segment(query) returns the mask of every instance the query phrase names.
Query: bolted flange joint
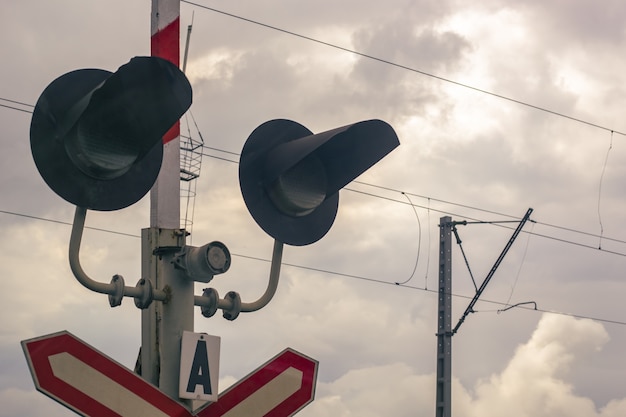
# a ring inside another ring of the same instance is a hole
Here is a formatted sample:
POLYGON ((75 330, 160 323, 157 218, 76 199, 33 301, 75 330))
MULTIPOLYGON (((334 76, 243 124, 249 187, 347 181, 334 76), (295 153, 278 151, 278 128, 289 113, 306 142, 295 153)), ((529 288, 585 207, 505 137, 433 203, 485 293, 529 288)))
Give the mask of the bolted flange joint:
POLYGON ((226 319, 232 321, 236 319, 239 315, 241 311, 242 306, 241 305, 241 298, 239 294, 235 291, 231 291, 226 294, 225 299, 230 301, 231 307, 227 309, 224 309, 223 316, 226 319))
POLYGON ((201 312, 203 316, 208 318, 213 316, 216 312, 218 308, 219 296, 218 292, 213 288, 207 288, 203 290, 202 297, 208 298, 208 305, 201 305, 201 312))
POLYGON ((134 297, 134 301, 137 308, 144 309, 148 308, 154 299, 152 284, 149 280, 142 278, 137 282, 136 288, 140 290, 140 295, 134 297))
POLYGON ((117 274, 112 277, 111 283, 114 289, 108 295, 109 302, 111 307, 115 307, 121 305, 124 296, 125 284, 123 276, 117 274))

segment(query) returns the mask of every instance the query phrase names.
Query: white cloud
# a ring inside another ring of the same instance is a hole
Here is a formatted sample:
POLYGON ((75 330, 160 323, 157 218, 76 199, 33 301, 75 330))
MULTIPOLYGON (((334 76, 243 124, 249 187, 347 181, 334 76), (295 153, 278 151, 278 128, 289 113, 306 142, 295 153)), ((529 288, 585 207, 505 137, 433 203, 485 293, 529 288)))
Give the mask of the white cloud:
MULTIPOLYGON (((592 400, 583 393, 579 393, 565 378, 569 371, 588 356, 599 354, 599 350, 608 340, 607 332, 600 324, 587 320, 580 320, 546 313, 541 319, 529 340, 517 348, 514 355, 504 369, 471 387, 462 386, 457 378, 452 383, 453 414, 471 417, 493 417, 505 415, 513 417, 605 417, 621 415, 626 411, 626 399, 613 401, 601 408, 597 407, 592 400)), ((317 399, 303 412, 302 416, 320 416, 325 415, 348 416, 356 415, 365 416, 393 415, 399 417, 434 413, 435 374, 418 374, 406 363, 393 363, 385 365, 353 369, 334 381, 327 383, 318 383, 317 399)))
POLYGON ((476 416, 500 416, 504 414, 517 417, 534 416, 573 416, 589 417, 597 415, 593 401, 587 397, 576 392, 575 388, 565 378, 572 367, 576 367, 576 362, 591 353, 596 353, 608 340, 608 334, 600 324, 587 320, 579 320, 548 314, 543 316, 529 341, 517 349, 512 359, 501 373, 492 376, 487 380, 479 381, 474 388, 474 397, 468 405, 476 416))

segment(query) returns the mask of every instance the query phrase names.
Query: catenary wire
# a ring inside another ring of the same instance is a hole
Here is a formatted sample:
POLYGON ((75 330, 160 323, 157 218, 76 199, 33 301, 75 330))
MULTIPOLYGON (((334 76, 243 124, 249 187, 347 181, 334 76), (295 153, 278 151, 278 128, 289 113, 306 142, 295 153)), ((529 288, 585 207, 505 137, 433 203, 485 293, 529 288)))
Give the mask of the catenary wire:
POLYGON ((605 173, 608 163, 609 156, 613 147, 613 134, 611 131, 610 141, 609 146, 607 150, 601 174, 598 189, 598 197, 597 208, 598 220, 600 229, 600 233, 598 247, 601 248, 602 246, 602 240, 604 232, 604 228, 602 218, 601 205, 602 189, 603 181, 605 173))
MULTIPOLYGON (((355 183, 394 192, 423 198, 428 200, 429 205, 425 206, 385 196, 348 187, 343 187, 344 190, 400 204, 407 205, 452 216, 459 218, 463 218, 475 221, 481 221, 480 219, 468 216, 449 210, 437 209, 430 206, 430 201, 435 201, 463 208, 467 208, 489 214, 492 214, 513 219, 519 219, 514 216, 476 207, 434 198, 386 187, 380 186, 358 181, 352 181, 355 183)), ((596 246, 558 237, 540 233, 523 231, 522 233, 528 233, 532 235, 588 249, 592 249, 601 252, 626 257, 626 252, 621 252, 604 248, 600 248, 596 246)), ((591 237, 599 238, 600 237, 596 234, 533 220, 531 221, 536 224, 591 237)), ((203 153, 204 156, 232 163, 238 164, 238 161, 233 160, 206 153, 203 153)), ((614 238, 603 236, 603 241, 612 241, 617 243, 626 244, 626 241, 614 238)), ((508 226, 500 224, 493 224, 495 226, 513 230, 508 226)), ((228 153, 236 155, 233 151, 228 153)))
POLYGON ((550 114, 583 124, 624 136, 626 136, 626 133, 622 132, 594 123, 526 102, 460 82, 424 71, 355 50, 318 39, 255 20, 221 10, 187 0, 180 0, 183 3, 220 14, 246 22, 302 39, 329 47, 404 70, 422 75, 477 92, 550 114))
MULTIPOLYGON (((514 216, 484 209, 476 207, 453 202, 395 189, 390 187, 381 186, 358 181, 353 181, 355 183, 376 188, 422 198, 438 202, 479 211, 492 214, 512 218, 516 218, 514 216)), ((610 241, 618 243, 626 244, 626 241, 618 239, 565 227, 543 222, 536 221, 537 224, 561 230, 588 236, 597 238, 603 241, 610 241)), ((533 233, 538 236, 562 242, 621 256, 626 256, 626 253, 619 252, 603 248, 559 238, 543 234, 533 233)), ((410 203, 374 194, 348 188, 344 188, 347 190, 391 201, 402 204, 408 204, 410 203)), ((202 148, 236 156, 240 155, 239 153, 208 146, 203 144, 202 148)), ((215 159, 238 164, 238 161, 203 152, 201 155, 215 159)), ((411 203, 412 206, 447 214, 458 216, 459 215, 446 210, 440 210, 411 203)), ((6 105, 0 104, 0 107, 4 107, 23 112, 32 113, 32 111, 6 105)), ((21 102, 0 97, 0 100, 17 103, 27 106, 34 107, 34 106, 21 102)), ((620 132, 610 131, 614 134, 620 132)))
POLYGON ((34 105, 27 103, 6 98, 0 97, 0 100, 8 102, 15 104, 17 104, 28 107, 32 108, 36 107, 34 105))
POLYGON ((0 97, 0 101, 3 101, 12 104, 1 104, 0 102, 0 107, 2 107, 18 111, 28 113, 32 113, 33 111, 32 110, 35 106, 27 103, 2 97, 0 97), (29 109, 25 109, 14 106, 14 105, 18 105, 26 107, 30 108, 29 109))
MULTIPOLYGON (((30 215, 4 210, 0 210, 0 213, 10 215, 31 219, 64 225, 72 226, 71 222, 57 220, 45 218, 37 216, 30 215)), ((85 230, 86 229, 124 236, 130 237, 139 238, 142 237, 139 235, 107 229, 85 226, 85 230)))
POLYGON ((403 194, 407 199, 411 206, 416 218, 418 226, 418 244, 416 254, 415 261, 413 269, 411 273, 407 279, 401 282, 395 282, 396 285, 403 285, 408 283, 414 276, 416 272, 419 262, 421 249, 422 233, 422 228, 420 219, 416 209, 411 200, 409 196, 405 194, 403 194))
MULTIPOLYGON (((508 218, 517 220, 518 217, 511 215, 482 208, 453 202, 448 200, 439 199, 409 192, 393 188, 362 182, 357 180, 352 182, 359 184, 396 193, 403 193, 430 201, 433 201, 441 203, 469 209, 508 218)), ((592 233, 539 221, 534 221, 536 224, 560 230, 596 238, 600 238, 599 235, 592 233)), ((611 241, 617 243, 626 244, 625 240, 602 236, 602 239, 606 241, 611 241)), ((403 204, 405 202, 398 200, 392 200, 403 204)), ((450 214, 447 212, 441 212, 443 213, 450 214)))
MULTIPOLYGON (((424 288, 427 289, 428 287, 428 280, 430 268, 430 256, 427 256, 427 257, 424 280, 424 288)), ((427 253, 431 253, 431 227, 428 227, 428 244, 427 253)), ((430 199, 428 199, 427 218, 427 224, 431 225, 430 210, 430 199)))
MULTIPOLYGON (((438 209, 428 206, 424 206, 395 199, 346 187, 345 190, 401 204, 409 205, 420 208, 444 214, 467 218, 473 220, 479 220, 446 210, 438 209)), ((563 243, 581 247, 591 249, 610 254, 626 257, 626 253, 620 252, 569 240, 535 232, 524 232, 537 236, 563 243)), ((448 201, 436 199, 431 197, 425 197, 414 193, 404 192, 408 195, 418 196, 433 201, 443 202, 452 205, 498 215, 514 218, 513 216, 448 201)), ((597 235, 578 230, 536 221, 539 224, 571 232, 594 237, 600 237, 597 235)), ((238 164, 238 161, 206 153, 201 154, 207 157, 232 163, 238 164)), ((360 184, 402 193, 401 191, 362 182, 354 181, 360 184)), ((620 243, 626 243, 626 241, 604 236, 601 238, 606 241, 608 240, 620 243)), ((225 152, 234 155, 238 155, 236 152, 224 151, 214 148, 207 147, 221 152, 225 152)), ((114 232, 102 229, 102 231, 133 236, 135 235, 120 232, 114 232)), ((0 213, 20 215, 19 213, 13 213, 0 210, 0 213)), ((510 228, 506 226, 495 225, 501 227, 510 228)), ((27 215, 22 215, 25 217, 32 217, 27 215)))
POLYGON ((34 111, 30 110, 23 109, 9 105, 1 104, 0 102, 0 107, 2 107, 18 111, 28 113, 34 113, 32 112, 34 111))
MULTIPOLYGON (((599 248, 596 246, 573 241, 566 239, 535 232, 532 231, 532 235, 552 240, 559 242, 594 250, 605 253, 626 257, 626 253, 607 249, 605 248, 599 248)), ((417 207, 453 216, 459 218, 464 218, 472 220, 478 220, 478 219, 466 216, 448 210, 429 208, 421 205, 413 204, 417 207)), ((353 192, 394 202, 401 204, 408 204, 407 202, 358 190, 346 187, 345 189, 353 192)), ((492 224, 495 226, 512 230, 511 227, 499 224, 492 224)), ((598 236, 583 232, 579 232, 573 229, 567 229, 567 230, 592 236, 598 236)), ((603 237, 604 240, 611 240, 622 243, 626 243, 620 240, 603 237)), ((531 233, 531 232, 524 231, 521 233, 531 233)), ((538 224, 544 224, 539 222, 533 221, 538 224)))
MULTIPOLYGON (((313 42, 346 52, 369 59, 388 65, 419 74, 468 89, 484 94, 498 98, 540 111, 603 130, 626 137, 626 133, 559 112, 526 102, 496 93, 430 73, 367 54, 348 48, 344 47, 277 27, 220 10, 186 0, 180 0, 184 3, 221 14, 270 29, 313 42)), ((18 101, 0 97, 0 100, 29 107, 34 108, 34 105, 29 104, 18 101)), ((0 104, 0 106, 22 112, 32 113, 32 110, 28 110, 4 104, 0 104)))
MULTIPOLYGON (((471 209, 506 217, 515 218, 515 216, 505 214, 470 206, 408 192, 399 190, 393 188, 370 184, 358 181, 353 181, 355 183, 394 192, 401 193, 434 201, 471 209)), ((600 235, 542 222, 537 222, 537 224, 592 237, 597 238, 601 241, 611 241, 626 244, 626 241, 618 239, 607 237, 602 234, 600 235)), ((202 148, 237 156, 239 153, 208 146, 203 143, 202 148)), ((202 155, 215 159, 233 163, 238 163, 238 161, 202 152, 202 155)), ((590 245, 580 244, 581 246, 619 255, 626 256, 626 254, 618 252, 606 250, 601 247, 595 247, 590 245)), ((29 107, 34 107, 33 105, 19 101, 6 98, 0 97, 1 100, 29 107)), ((8 105, 0 104, 0 107, 3 107, 27 113, 32 113, 32 111, 23 109, 8 105)), ((610 131, 612 135, 621 133, 601 126, 596 127, 610 131)), ((442 211, 433 209, 433 210, 448 214, 453 214, 446 211, 442 211)), ((390 199, 390 200, 405 204, 407 203, 398 200, 390 199)), ((380 198, 384 197, 369 193, 369 195, 380 198)), ((562 241, 569 243, 578 244, 564 239, 562 241)), ((424 208, 423 206, 415 205, 413 206, 424 208)), ((584 123, 594 125, 585 121, 584 123)), ((539 236, 551 238, 544 235, 539 236)), ((553 239, 559 240, 557 237, 553 239)), ((357 190, 350 190, 358 192, 357 190)))
MULTIPOLYGON (((438 290, 425 288, 377 279, 354 274, 350 274, 319 268, 283 262, 282 265, 295 268, 363 281, 377 284, 394 286, 407 289, 427 292, 429 293, 438 294, 438 290)), ((520 306, 517 308, 578 318, 583 318, 605 323, 620 325, 626 326, 626 322, 622 321, 597 317, 537 308, 531 309, 526 307, 520 306)), ((72 226, 71 222, 62 221, 24 214, 0 209, 0 213, 63 225, 72 226)), ((89 227, 84 227, 87 229, 129 237, 140 238, 140 235, 133 234, 99 228, 89 227)), ((253 256, 234 253, 230 253, 234 256, 242 258, 270 263, 272 260, 253 256)), ((505 307, 509 307, 507 303, 485 299, 481 299, 482 302, 488 303, 505 307)), ((471 299, 473 297, 462 294, 450 293, 454 298, 471 299)))
MULTIPOLYGON (((529 247, 531 234, 529 233, 527 237, 526 243, 519 267, 517 273, 513 282, 509 296, 505 304, 511 308, 510 302, 512 298, 520 276, 521 274, 522 268, 525 262, 529 247)), ((535 223, 531 223, 531 233, 535 226, 535 223)))
MULTIPOLYGON (((397 283, 358 275, 338 272, 325 269, 299 265, 283 262, 282 265, 295 268, 337 276, 373 283, 398 287, 417 291, 421 291, 434 294, 439 294, 438 290, 419 287, 405 284, 399 285, 397 283)), ((560 315, 583 319, 588 319, 600 322, 611 324, 626 326, 626 321, 622 321, 572 313, 569 313, 539 308, 531 308, 523 306, 516 306, 520 309, 560 315)), ((234 256, 268 263, 272 260, 253 256, 237 254, 233 253, 234 256)), ((486 299, 479 300, 485 303, 496 305, 503 307, 511 307, 503 302, 486 299)), ((471 300, 474 296, 462 295, 464 294, 449 293, 452 297, 471 300)))

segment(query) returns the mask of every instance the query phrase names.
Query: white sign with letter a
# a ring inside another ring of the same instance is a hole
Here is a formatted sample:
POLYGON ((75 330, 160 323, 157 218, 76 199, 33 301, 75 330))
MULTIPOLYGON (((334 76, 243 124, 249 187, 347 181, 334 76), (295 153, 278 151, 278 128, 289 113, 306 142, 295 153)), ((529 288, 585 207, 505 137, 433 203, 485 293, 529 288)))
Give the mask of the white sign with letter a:
POLYGON ((216 336, 211 336, 205 333, 197 333, 185 331, 183 333, 181 349, 181 361, 179 391, 180 398, 207 401, 216 401, 218 397, 219 364, 220 344, 220 337, 216 336))

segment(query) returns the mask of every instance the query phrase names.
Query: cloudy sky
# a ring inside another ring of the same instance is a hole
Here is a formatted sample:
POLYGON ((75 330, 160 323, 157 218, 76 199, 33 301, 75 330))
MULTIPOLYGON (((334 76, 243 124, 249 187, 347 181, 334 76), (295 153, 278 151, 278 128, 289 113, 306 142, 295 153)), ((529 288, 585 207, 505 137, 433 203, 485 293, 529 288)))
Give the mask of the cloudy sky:
MULTIPOLYGON (((220 239, 234 255, 231 270, 211 283, 219 292, 238 291, 245 302, 258 298, 266 284, 273 241, 254 222, 245 207, 238 186, 238 156, 248 135, 267 119, 292 118, 316 132, 375 117, 393 125, 402 145, 340 193, 339 213, 331 231, 316 244, 285 248, 283 272, 277 295, 267 308, 229 322, 218 316, 206 320, 197 312, 194 330, 222 336, 221 388, 228 386, 288 346, 320 361, 316 399, 299 416, 414 416, 435 413, 436 326, 439 218, 487 222, 519 220, 530 206, 535 210, 475 308, 453 339, 453 413, 461 416, 609 417, 626 415, 626 194, 626 117, 626 4, 620 0, 494 0, 284 1, 199 0, 181 5, 181 32, 194 20, 186 73, 194 88, 193 121, 183 118, 182 130, 205 140, 201 174, 195 185, 192 243, 198 245, 220 239), (499 313, 509 305, 531 303, 499 313)), ((133 367, 140 343, 140 312, 129 299, 112 310, 105 296, 89 292, 75 281, 68 267, 67 249, 74 208, 48 189, 35 168, 29 149, 30 111, 44 88, 59 75, 81 67, 115 70, 134 56, 150 54, 150 1, 4 0, 0 14, 3 61, 0 71, 0 126, 3 151, 0 155, 0 224, 4 231, 0 249, 0 269, 4 285, 0 295, 0 416, 57 417, 75 415, 35 390, 19 341, 66 329, 128 367, 133 367)), ((132 286, 140 277, 140 229, 149 226, 148 198, 118 212, 89 212, 81 257, 85 271, 101 282, 119 272, 132 286)), ((473 277, 481 283, 511 235, 516 223, 460 225, 458 229, 473 277)), ((475 291, 459 246, 453 245, 453 320, 458 320, 475 291)))

